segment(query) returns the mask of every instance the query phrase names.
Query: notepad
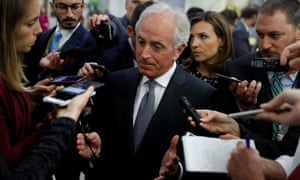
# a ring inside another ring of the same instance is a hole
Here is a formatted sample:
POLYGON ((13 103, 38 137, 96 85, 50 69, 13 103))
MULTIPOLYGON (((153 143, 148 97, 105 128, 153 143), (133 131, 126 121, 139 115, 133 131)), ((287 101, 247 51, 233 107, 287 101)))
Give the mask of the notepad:
MULTIPOLYGON (((206 137, 200 136, 182 136, 183 149, 184 153, 185 170, 188 172, 194 172, 198 173, 202 172, 209 173, 227 173, 227 163, 230 157, 231 151, 235 148, 238 141, 243 141, 243 139, 224 140, 217 138, 206 137)), ((250 146, 255 147, 254 141, 250 139, 250 146)))

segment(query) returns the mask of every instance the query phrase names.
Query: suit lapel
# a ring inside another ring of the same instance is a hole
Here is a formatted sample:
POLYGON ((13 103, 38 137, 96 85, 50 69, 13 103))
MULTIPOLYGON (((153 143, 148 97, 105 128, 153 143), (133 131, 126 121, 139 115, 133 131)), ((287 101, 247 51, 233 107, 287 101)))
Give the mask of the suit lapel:
POLYGON ((65 50, 66 50, 76 47, 81 47, 80 43, 81 44, 82 43, 86 33, 84 28, 83 28, 81 24, 75 31, 72 35, 70 39, 64 44, 62 48, 65 50))

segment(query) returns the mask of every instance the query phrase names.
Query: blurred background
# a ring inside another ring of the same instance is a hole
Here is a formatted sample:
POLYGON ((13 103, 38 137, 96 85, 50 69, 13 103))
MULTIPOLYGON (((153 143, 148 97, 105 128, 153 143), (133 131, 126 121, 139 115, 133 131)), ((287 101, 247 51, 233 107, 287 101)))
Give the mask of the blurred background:
MULTIPOLYGON (((235 11, 239 16, 242 9, 250 4, 255 4, 259 6, 266 0, 155 0, 158 2, 164 2, 176 7, 183 9, 185 13, 191 7, 199 7, 205 10, 210 10, 218 12, 224 11, 222 10, 226 9, 230 9, 235 11)), ((87 4, 87 9, 83 13, 82 20, 82 24, 88 29, 87 19, 94 14, 105 13, 109 13, 119 17, 123 16, 125 13, 125 0, 84 0, 87 4)), ((41 18, 47 18, 49 23, 47 23, 47 28, 50 28, 56 25, 56 19, 51 10, 49 2, 53 0, 40 0, 41 6, 44 11, 43 16, 41 12, 41 18)), ((250 36, 249 41, 250 41, 250 45, 255 46, 256 44, 256 36, 255 27, 249 27, 249 32, 250 36)))
MULTIPOLYGON (((220 12, 226 8, 233 9, 239 14, 241 9, 246 6, 250 3, 261 5, 265 0, 156 0, 159 2, 165 2, 174 6, 181 8, 185 11, 189 8, 193 6, 197 6, 202 8, 205 10, 212 10, 220 12)), ((90 16, 95 13, 110 13, 116 16, 120 16, 124 15, 125 11, 125 0, 84 0, 88 5, 86 10, 85 10, 83 19, 87 19, 90 16)), ((46 10, 46 14, 49 16, 50 22, 50 27, 56 24, 56 20, 51 13, 51 8, 48 2, 53 0, 40 0, 42 7, 46 10)), ((86 20, 84 25, 88 28, 86 20)))

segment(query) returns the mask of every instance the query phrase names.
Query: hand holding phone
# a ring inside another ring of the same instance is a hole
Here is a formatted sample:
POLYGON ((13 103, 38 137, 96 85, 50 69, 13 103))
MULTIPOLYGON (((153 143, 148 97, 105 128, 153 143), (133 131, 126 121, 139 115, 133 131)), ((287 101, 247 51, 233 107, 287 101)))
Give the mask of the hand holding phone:
POLYGON ((109 23, 103 22, 100 23, 102 24, 99 24, 97 28, 92 29, 91 32, 94 36, 98 37, 100 35, 104 38, 102 39, 108 40, 112 40, 112 31, 113 33, 112 27, 109 23))
MULTIPOLYGON (((43 98, 43 101, 49 103, 55 104, 61 106, 66 106, 71 100, 74 96, 84 93, 89 86, 94 86, 94 91, 103 86, 104 86, 104 83, 102 83, 94 81, 82 81, 69 86, 68 86, 57 91, 56 95, 52 96, 47 96, 43 98)), ((92 94, 93 97, 96 93, 96 91, 95 91, 92 94)))
POLYGON ((92 63, 90 65, 95 71, 96 69, 103 73, 103 76, 107 76, 110 72, 106 67, 107 66, 92 63))
POLYGON ((187 98, 186 96, 181 96, 179 99, 179 101, 181 105, 184 109, 187 114, 187 115, 191 116, 193 120, 196 124, 197 127, 200 122, 201 122, 200 118, 201 118, 199 114, 198 114, 196 110, 191 104, 187 98))
POLYGON ((221 78, 226 79, 230 81, 237 82, 235 83, 240 83, 243 81, 236 78, 237 77, 232 77, 220 74, 216 74, 216 76, 221 78))

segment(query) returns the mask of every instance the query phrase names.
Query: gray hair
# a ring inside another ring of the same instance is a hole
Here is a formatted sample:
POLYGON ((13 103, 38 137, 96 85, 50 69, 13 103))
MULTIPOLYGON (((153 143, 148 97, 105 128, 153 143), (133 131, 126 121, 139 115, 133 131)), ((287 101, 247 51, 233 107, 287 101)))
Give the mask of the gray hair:
POLYGON ((141 23, 145 18, 154 14, 158 14, 168 12, 174 15, 175 23, 175 29, 173 39, 173 44, 175 49, 179 47, 180 45, 184 44, 186 45, 189 39, 190 33, 190 24, 188 19, 186 15, 181 9, 175 8, 172 7, 165 3, 158 3, 152 5, 148 7, 144 10, 136 24, 136 26, 135 31, 138 32, 141 23))

